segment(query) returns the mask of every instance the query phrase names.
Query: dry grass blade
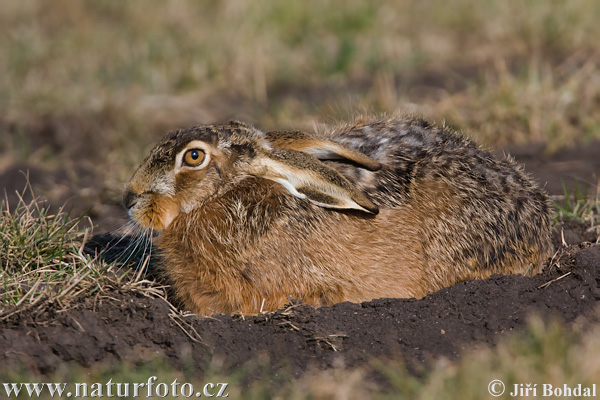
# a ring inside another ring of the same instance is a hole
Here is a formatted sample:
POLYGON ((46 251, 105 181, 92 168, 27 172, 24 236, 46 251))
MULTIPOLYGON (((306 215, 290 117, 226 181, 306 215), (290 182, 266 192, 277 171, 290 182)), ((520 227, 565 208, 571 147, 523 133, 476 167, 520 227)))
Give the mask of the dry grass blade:
POLYGON ((180 312, 178 311, 173 311, 169 314, 169 318, 193 341, 197 343, 203 343, 200 335, 195 329, 192 324, 184 320, 180 312))
POLYGON ((147 297, 161 298, 169 303, 166 297, 166 286, 161 285, 157 285, 156 282, 145 279, 138 280, 134 277, 131 281, 124 283, 123 288, 127 289, 147 297))
POLYGON ((132 281, 124 283, 123 287, 146 297, 158 298, 167 303, 170 309, 168 316, 192 341, 199 343, 203 343, 200 334, 195 329, 191 323, 185 321, 185 317, 192 316, 195 314, 185 314, 171 303, 168 299, 167 296, 166 286, 159 286, 153 281, 142 279, 144 280, 139 280, 139 270, 135 277, 132 281))
POLYGON ((572 274, 572 272, 567 272, 561 276, 554 279, 543 284, 539 286, 538 285, 538 289, 544 288, 555 282, 556 282, 572 274))

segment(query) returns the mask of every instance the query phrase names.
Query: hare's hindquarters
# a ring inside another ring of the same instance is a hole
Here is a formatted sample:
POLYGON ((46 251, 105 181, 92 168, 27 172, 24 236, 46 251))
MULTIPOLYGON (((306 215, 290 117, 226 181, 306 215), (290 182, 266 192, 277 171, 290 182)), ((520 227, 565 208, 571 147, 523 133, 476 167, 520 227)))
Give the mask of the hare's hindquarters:
POLYGON ((411 245, 410 251, 421 256, 421 260, 415 260, 415 269, 424 275, 423 287, 427 293, 469 279, 487 278, 493 274, 536 274, 550 255, 550 207, 548 197, 511 157, 500 160, 480 148, 467 138, 445 128, 440 129, 420 119, 392 119, 367 120, 332 131, 328 136, 380 162, 383 167, 377 171, 367 171, 345 165, 336 166, 360 189, 365 192, 382 211, 380 218, 393 218, 397 224, 387 226, 378 233, 383 237, 390 237, 390 232, 397 230, 405 233, 403 242, 397 242, 397 253, 406 252, 411 245))
POLYGON ((539 272, 550 253, 548 206, 544 195, 535 188, 523 188, 512 195, 497 192, 490 188, 478 192, 471 192, 460 186, 454 187, 443 179, 425 179, 411 190, 411 207, 413 215, 417 216, 418 232, 423 248, 425 273, 428 278, 428 293, 466 280, 487 278, 494 274, 527 274, 532 275, 539 272))

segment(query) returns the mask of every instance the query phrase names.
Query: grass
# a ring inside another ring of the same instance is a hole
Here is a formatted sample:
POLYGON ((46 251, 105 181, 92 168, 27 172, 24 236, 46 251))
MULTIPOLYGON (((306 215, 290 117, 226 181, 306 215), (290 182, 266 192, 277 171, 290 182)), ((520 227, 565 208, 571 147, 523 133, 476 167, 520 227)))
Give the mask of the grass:
POLYGON ((594 195, 589 193, 587 187, 583 190, 578 184, 570 193, 563 182, 563 190, 564 194, 561 196, 552 196, 552 203, 554 207, 554 220, 555 224, 571 220, 576 220, 590 226, 588 230, 595 231, 600 241, 600 185, 596 186, 594 195))
POLYGON ((504 338, 495 349, 482 349, 471 351, 457 364, 441 360, 426 379, 426 383, 415 398, 425 399, 436 398, 476 399, 489 398, 488 383, 495 379, 500 379, 506 386, 507 392, 502 398, 509 398, 508 393, 517 384, 537 384, 539 396, 542 392, 542 384, 550 384, 560 387, 565 384, 572 386, 579 384, 587 386, 597 383, 600 376, 600 364, 594 355, 599 346, 593 338, 598 332, 598 325, 591 327, 575 326, 574 330, 566 329, 561 323, 544 321, 540 318, 532 318, 526 332, 504 338))
POLYGON ((52 212, 45 203, 36 199, 26 202, 21 194, 20 200, 15 208, 11 210, 6 200, 0 203, 0 320, 7 320, 16 315, 27 311, 36 315, 47 311, 52 307, 55 311, 64 312, 81 298, 93 295, 108 285, 119 285, 124 273, 119 276, 115 273, 117 266, 109 266, 84 252, 84 245, 91 235, 91 220, 88 227, 81 227, 86 221, 82 218, 73 218, 62 208, 52 212))
POLYGON ((0 277, 2 289, 1 294, 3 308, 0 316, 10 312, 11 306, 28 308, 49 301, 59 301, 73 291, 81 290, 83 285, 87 290, 86 279, 88 284, 93 284, 101 275, 89 258, 83 255, 82 250, 87 230, 81 238, 80 231, 75 228, 80 220, 70 220, 68 214, 61 209, 56 213, 51 213, 36 200, 26 203, 21 199, 15 210, 10 210, 5 200, 0 206, 0 256, 1 268, 0 277))
POLYGON ((448 118, 492 144, 509 140, 545 140, 563 146, 574 140, 599 136, 598 113, 600 82, 596 74, 600 49, 594 38, 600 34, 600 30, 592 16, 600 13, 600 5, 592 0, 540 2, 514 2, 459 0, 450 7, 440 0, 423 3, 384 1, 373 4, 352 0, 339 7, 339 1, 291 1, 282 3, 273 0, 214 2, 130 2, 126 3, 61 0, 58 7, 39 1, 18 2, 3 8, 1 47, 4 54, 0 63, 0 89, 4 121, 20 126, 41 116, 90 113, 118 107, 120 119, 151 118, 140 129, 154 124, 157 111, 163 119, 166 109, 181 114, 200 108, 202 119, 212 119, 237 111, 206 110, 202 94, 212 98, 234 93, 236 100, 230 107, 243 103, 249 118, 272 126, 322 116, 333 103, 342 103, 354 95, 362 106, 379 111, 394 111, 416 101, 440 119, 448 118), (291 98, 295 93, 308 97, 306 105, 291 98))

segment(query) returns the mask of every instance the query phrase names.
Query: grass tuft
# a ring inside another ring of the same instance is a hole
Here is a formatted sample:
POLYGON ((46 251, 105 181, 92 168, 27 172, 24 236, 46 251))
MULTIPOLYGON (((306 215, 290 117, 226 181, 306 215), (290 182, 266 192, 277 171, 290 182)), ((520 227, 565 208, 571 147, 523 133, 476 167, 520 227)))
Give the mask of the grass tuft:
POLYGON ((576 220, 589 225, 589 231, 595 231, 600 236, 600 184, 596 187, 594 195, 590 195, 587 188, 583 189, 577 184, 571 193, 563 182, 563 195, 559 196, 552 196, 551 200, 554 207, 554 222, 556 224, 571 220, 576 220))
POLYGON ((105 267, 83 252, 83 247, 91 231, 91 227, 81 228, 82 218, 73 218, 61 207, 54 213, 42 202, 36 199, 26 202, 20 194, 20 199, 16 207, 11 211, 6 200, 0 204, 0 320, 5 319, 25 310, 42 311, 54 303, 64 308, 75 299, 83 295, 89 295, 100 289, 107 278, 103 278, 105 267))

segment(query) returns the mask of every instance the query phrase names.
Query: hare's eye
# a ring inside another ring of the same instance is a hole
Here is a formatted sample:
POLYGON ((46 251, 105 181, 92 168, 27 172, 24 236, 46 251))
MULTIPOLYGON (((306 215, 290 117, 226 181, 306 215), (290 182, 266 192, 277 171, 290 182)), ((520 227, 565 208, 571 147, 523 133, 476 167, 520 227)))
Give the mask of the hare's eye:
POLYGON ((185 153, 183 157, 183 161, 184 165, 193 167, 202 164, 206 157, 206 155, 204 151, 199 149, 190 149, 185 153))

